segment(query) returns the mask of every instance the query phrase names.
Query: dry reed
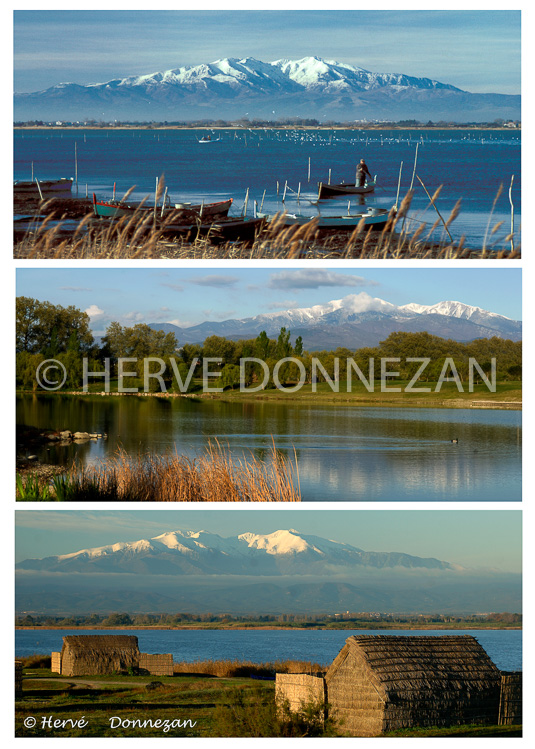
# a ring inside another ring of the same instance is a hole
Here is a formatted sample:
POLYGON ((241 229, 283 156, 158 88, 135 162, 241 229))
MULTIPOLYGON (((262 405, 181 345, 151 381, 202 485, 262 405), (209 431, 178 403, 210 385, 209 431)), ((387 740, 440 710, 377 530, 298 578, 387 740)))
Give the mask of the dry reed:
POLYGON ((174 674, 193 674, 206 675, 223 678, 255 676, 273 677, 277 673, 294 673, 301 674, 305 673, 316 674, 325 670, 318 664, 305 661, 291 660, 258 663, 236 660, 210 660, 190 662, 174 662, 174 674))
MULTIPOLYGON (((503 246, 488 243, 488 238, 495 236, 502 222, 490 227, 499 192, 493 204, 482 248, 475 250, 466 248, 464 235, 458 240, 451 239, 450 228, 460 211, 460 201, 456 204, 446 221, 439 217, 423 237, 427 224, 407 215, 411 204, 412 192, 408 192, 397 212, 392 209, 387 223, 382 231, 372 230, 362 221, 351 234, 319 229, 316 219, 303 226, 285 226, 282 217, 273 221, 251 242, 231 242, 215 244, 212 236, 199 236, 190 241, 179 237, 171 239, 167 236, 174 218, 158 220, 154 211, 137 211, 132 216, 109 222, 94 219, 92 215, 83 217, 75 233, 65 238, 59 226, 50 227, 50 217, 32 231, 14 243, 14 257, 18 259, 228 259, 333 259, 337 258, 390 259, 481 259, 516 259, 520 257, 520 243, 514 244, 515 237, 511 234, 503 239, 503 246), (442 224, 446 236, 436 237, 437 231, 442 224), (418 227, 409 233, 405 225, 418 227)), ((432 205, 440 191, 440 186, 430 198, 432 205)))
POLYGON ((194 458, 176 454, 160 456, 151 454, 131 457, 121 450, 111 459, 95 466, 80 468, 74 467, 60 479, 56 478, 54 488, 58 499, 77 501, 87 500, 187 502, 191 501, 214 502, 236 502, 240 501, 261 502, 281 501, 286 502, 300 501, 300 494, 297 461, 287 459, 273 445, 267 459, 261 460, 252 455, 240 459, 231 455, 230 451, 216 441, 208 443, 204 453, 194 458))

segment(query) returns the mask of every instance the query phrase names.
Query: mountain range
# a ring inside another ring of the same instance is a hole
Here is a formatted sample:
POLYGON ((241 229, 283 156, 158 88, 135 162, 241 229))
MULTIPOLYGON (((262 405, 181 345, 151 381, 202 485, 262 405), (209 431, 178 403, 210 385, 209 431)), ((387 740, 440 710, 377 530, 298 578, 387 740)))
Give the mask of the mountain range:
POLYGON ((421 121, 491 122, 498 118, 519 120, 520 116, 520 96, 497 94, 473 94, 439 81, 396 73, 376 73, 357 66, 311 56, 298 60, 282 59, 267 63, 250 57, 242 59, 230 58, 143 75, 125 77, 87 85, 60 83, 43 91, 14 94, 14 116, 17 121, 40 119, 78 121, 86 120, 181 121, 247 118, 274 121, 286 117, 316 118, 330 121, 415 119, 421 121))
POLYGON ((262 576, 303 575, 327 576, 338 570, 352 571, 364 567, 379 569, 399 567, 409 569, 420 568, 428 570, 453 570, 459 567, 433 558, 422 558, 398 552, 367 552, 348 544, 304 534, 290 528, 263 535, 247 532, 227 539, 208 531, 171 531, 150 539, 142 539, 135 542, 122 542, 42 559, 29 559, 19 563, 16 569, 73 573, 127 573, 161 575, 239 575, 262 576))
POLYGON ((148 323, 152 329, 175 333, 179 344, 190 343, 201 343, 208 337, 214 335, 235 340, 254 338, 263 330, 271 337, 277 337, 282 327, 291 330, 293 341, 298 336, 302 336, 304 348, 310 351, 335 348, 341 346, 354 350, 358 348, 377 345, 392 332, 417 332, 424 331, 443 338, 464 341, 496 336, 505 339, 522 340, 522 324, 507 317, 456 301, 445 301, 429 306, 412 303, 399 306, 362 292, 336 300, 306 308, 289 309, 285 311, 261 314, 249 318, 220 321, 208 321, 189 327, 180 327, 170 323, 148 323))
POLYGON ((347 543, 301 533, 294 529, 282 529, 268 534, 245 532, 228 538, 208 531, 173 530, 155 537, 85 549, 42 559, 27 559, 17 564, 16 611, 61 614, 127 612, 170 612, 254 614, 304 613, 322 614, 351 611, 472 613, 486 611, 521 611, 521 575, 490 570, 472 570, 454 563, 397 552, 366 551, 347 543))

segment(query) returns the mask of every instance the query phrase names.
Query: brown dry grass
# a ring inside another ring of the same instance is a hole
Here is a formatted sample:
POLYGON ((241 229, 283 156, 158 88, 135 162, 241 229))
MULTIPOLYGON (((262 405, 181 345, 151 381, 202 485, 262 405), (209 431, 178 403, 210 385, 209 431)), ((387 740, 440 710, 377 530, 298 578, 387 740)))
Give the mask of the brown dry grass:
POLYGON ((206 675, 223 678, 257 676, 273 676, 277 673, 302 673, 315 674, 322 672, 326 669, 318 664, 305 661, 292 660, 258 663, 236 660, 210 660, 191 662, 175 662, 173 668, 174 674, 193 674, 206 675))
MULTIPOLYGON (((430 228, 423 223, 414 231, 407 230, 414 222, 406 217, 413 197, 409 192, 397 212, 391 211, 389 220, 383 231, 371 230, 361 222, 350 235, 346 233, 319 231, 316 219, 304 226, 283 227, 281 220, 272 223, 250 243, 237 243, 215 244, 210 237, 201 237, 191 242, 180 239, 166 240, 166 222, 157 220, 153 212, 138 213, 113 222, 96 222, 92 215, 84 216, 74 234, 64 237, 59 226, 49 227, 53 214, 35 231, 18 241, 14 247, 14 257, 18 259, 261 259, 349 259, 353 258, 372 259, 491 259, 520 259, 520 245, 512 234, 504 238, 499 248, 493 241, 502 223, 498 223, 491 227, 492 210, 482 248, 477 250, 464 247, 464 237, 454 241, 450 237, 450 229, 460 210, 459 201, 445 221, 440 216, 430 228)), ((436 201, 440 191, 440 187, 431 198, 436 201)), ((41 207, 41 212, 46 212, 46 205, 41 207)))
POLYGON ((55 479, 51 490, 59 501, 153 501, 174 502, 178 501, 223 502, 269 502, 273 501, 290 502, 300 501, 300 486, 296 459, 290 461, 277 450, 274 443, 267 459, 261 460, 251 455, 242 459, 231 456, 230 451, 216 442, 210 442, 201 456, 192 458, 177 454, 162 456, 144 455, 133 458, 121 451, 112 459, 93 467, 73 468, 61 477, 55 479))

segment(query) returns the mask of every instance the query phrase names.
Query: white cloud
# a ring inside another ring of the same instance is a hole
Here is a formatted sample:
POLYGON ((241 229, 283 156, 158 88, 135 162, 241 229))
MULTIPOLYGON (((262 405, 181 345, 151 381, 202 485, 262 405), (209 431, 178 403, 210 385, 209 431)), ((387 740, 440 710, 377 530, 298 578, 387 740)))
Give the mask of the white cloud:
POLYGON ((96 304, 91 304, 85 311, 85 313, 89 316, 91 320, 104 314, 104 311, 97 306, 96 304))

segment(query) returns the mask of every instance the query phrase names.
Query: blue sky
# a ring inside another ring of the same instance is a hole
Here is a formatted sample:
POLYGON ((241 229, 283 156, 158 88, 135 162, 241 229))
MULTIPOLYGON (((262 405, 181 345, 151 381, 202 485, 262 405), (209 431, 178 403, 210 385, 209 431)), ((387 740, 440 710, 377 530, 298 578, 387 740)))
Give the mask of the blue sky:
POLYGON ((132 10, 132 3, 115 3, 113 11, 96 2, 93 10, 17 10, 14 17, 14 67, 15 91, 22 92, 41 90, 61 82, 90 83, 104 82, 113 78, 144 74, 231 57, 251 56, 267 62, 282 58, 297 59, 313 55, 359 66, 374 72, 391 72, 432 78, 475 93, 520 94, 520 10, 417 10, 381 9, 381 3, 375 3, 375 10, 287 10, 275 2, 270 10, 132 10))
POLYGON ((424 557, 432 557, 474 568, 492 568, 502 572, 521 572, 521 512, 516 510, 355 510, 237 510, 230 508, 220 510, 204 509, 198 510, 191 509, 118 511, 16 511, 16 559, 39 558, 122 541, 132 541, 152 537, 171 530, 207 530, 225 537, 249 531, 256 533, 270 533, 280 529, 293 528, 304 534, 316 535, 348 543, 368 551, 397 551, 424 557))
POLYGON ((215 321, 247 317, 299 307, 307 307, 363 292, 398 305, 409 303, 432 304, 442 301, 459 301, 518 320, 522 319, 521 290, 521 271, 516 269, 454 268, 411 269, 373 268, 252 268, 202 267, 191 269, 159 268, 26 268, 17 270, 17 294, 65 306, 73 305, 90 313, 92 329, 96 335, 101 335, 110 322, 117 321, 126 326, 142 323, 170 322, 184 328, 208 320, 215 321))

